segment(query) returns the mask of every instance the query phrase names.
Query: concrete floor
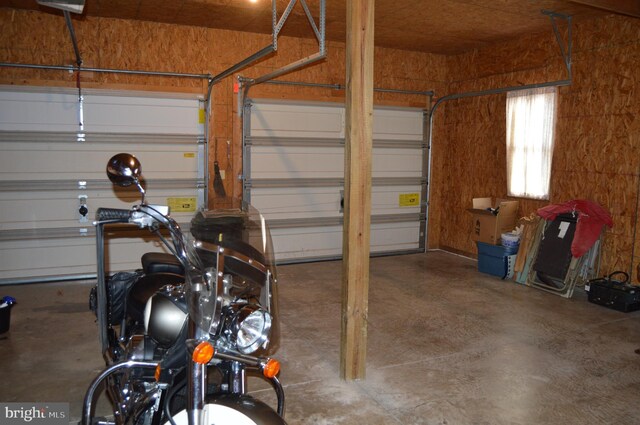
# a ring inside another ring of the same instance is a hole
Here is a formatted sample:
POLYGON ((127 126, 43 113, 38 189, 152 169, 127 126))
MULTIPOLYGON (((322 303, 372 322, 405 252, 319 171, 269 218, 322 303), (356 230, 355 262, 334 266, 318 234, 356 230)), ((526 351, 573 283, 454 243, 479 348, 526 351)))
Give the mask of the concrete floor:
MULTIPOLYGON (((634 351, 640 348, 640 312, 623 314, 588 303, 580 290, 571 301, 476 272, 476 262, 439 251, 424 254, 372 259, 368 327, 369 344, 366 380, 348 383, 339 380, 341 262, 283 266, 279 269, 282 342, 278 357, 284 365, 281 375, 287 397, 287 419, 290 424, 369 424, 640 424, 640 356, 634 351)), ((0 288, 0 295, 13 295, 19 300, 12 312, 12 330, 0 340, 0 401, 25 401, 70 402, 72 422, 79 418, 82 398, 89 383, 102 367, 94 321, 86 303, 90 284, 68 283, 0 288)), ((270 402, 275 399, 263 383, 250 381, 255 395, 270 402)))

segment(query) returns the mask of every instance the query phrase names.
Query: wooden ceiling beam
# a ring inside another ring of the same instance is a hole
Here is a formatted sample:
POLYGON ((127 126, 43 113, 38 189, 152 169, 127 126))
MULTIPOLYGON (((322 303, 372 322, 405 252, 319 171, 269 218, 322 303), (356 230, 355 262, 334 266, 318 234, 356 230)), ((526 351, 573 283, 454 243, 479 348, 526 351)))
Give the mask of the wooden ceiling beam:
POLYGON ((620 14, 636 17, 640 17, 640 1, 636 0, 569 0, 572 2, 597 8, 620 14))

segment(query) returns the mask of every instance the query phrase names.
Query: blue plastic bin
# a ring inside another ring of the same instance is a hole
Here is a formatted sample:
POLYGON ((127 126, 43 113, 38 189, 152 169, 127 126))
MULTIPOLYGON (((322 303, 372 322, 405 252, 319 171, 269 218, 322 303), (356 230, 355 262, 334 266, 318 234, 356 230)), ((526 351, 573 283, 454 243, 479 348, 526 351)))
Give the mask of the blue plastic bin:
POLYGON ((499 245, 494 245, 481 242, 477 242, 478 254, 478 271, 495 276, 503 278, 507 275, 507 256, 517 254, 518 246, 512 247, 507 247, 499 245))

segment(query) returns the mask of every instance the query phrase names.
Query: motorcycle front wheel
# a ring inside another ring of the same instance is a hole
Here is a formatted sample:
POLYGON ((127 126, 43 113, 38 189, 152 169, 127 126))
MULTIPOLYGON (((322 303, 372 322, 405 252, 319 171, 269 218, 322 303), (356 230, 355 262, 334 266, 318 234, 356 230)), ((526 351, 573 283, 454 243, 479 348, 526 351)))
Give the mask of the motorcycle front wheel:
MULTIPOLYGON (((204 420, 202 424, 207 425, 286 425, 284 419, 277 414, 273 409, 264 403, 249 396, 229 395, 220 395, 208 399, 203 411, 204 420)), ((188 416, 186 410, 182 410, 174 415, 172 419, 176 425, 188 425, 188 416)), ((167 421, 164 425, 171 425, 171 421, 167 421)))

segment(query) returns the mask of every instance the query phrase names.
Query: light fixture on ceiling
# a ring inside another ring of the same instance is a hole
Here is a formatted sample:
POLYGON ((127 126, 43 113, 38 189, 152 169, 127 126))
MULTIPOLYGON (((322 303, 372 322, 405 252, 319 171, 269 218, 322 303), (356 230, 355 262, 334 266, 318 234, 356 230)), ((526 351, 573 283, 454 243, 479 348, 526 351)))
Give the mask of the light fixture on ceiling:
POLYGON ((82 14, 85 4, 85 0, 37 0, 37 3, 41 5, 79 14, 82 14))

